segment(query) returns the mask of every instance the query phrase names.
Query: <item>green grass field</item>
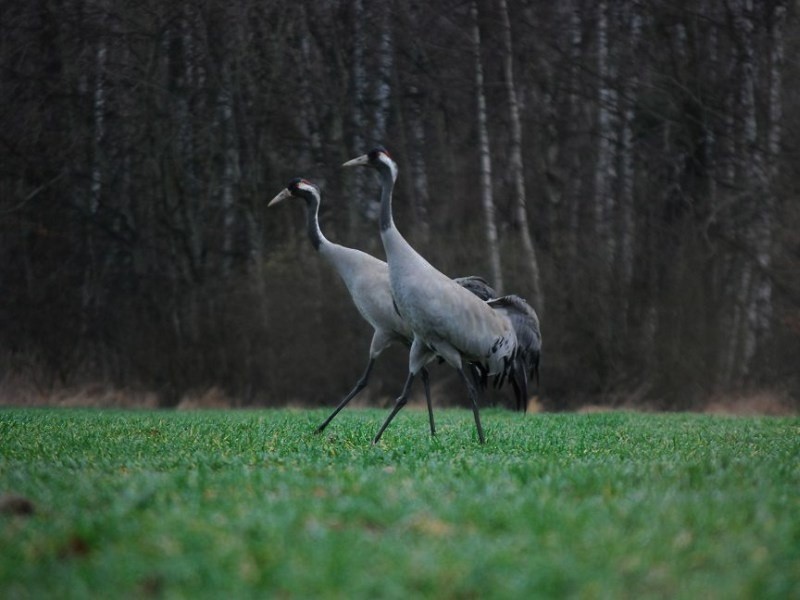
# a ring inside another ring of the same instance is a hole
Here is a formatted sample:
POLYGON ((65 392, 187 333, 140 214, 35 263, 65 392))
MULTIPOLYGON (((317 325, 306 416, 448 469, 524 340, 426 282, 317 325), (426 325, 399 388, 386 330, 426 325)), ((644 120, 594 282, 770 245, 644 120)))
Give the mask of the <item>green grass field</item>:
POLYGON ((387 413, 381 410, 347 410, 319 437, 311 432, 327 412, 286 410, 179 412, 6 409, 0 410, 0 537, 0 598, 88 597, 513 598, 544 597, 612 598, 671 597, 698 598, 800 598, 800 418, 740 418, 622 413, 520 415, 498 410, 482 411, 488 444, 478 445, 470 411, 438 410, 438 438, 430 439, 425 411, 402 411, 376 448, 369 442, 387 413), (26 515, 9 494, 28 500, 34 513, 26 515))

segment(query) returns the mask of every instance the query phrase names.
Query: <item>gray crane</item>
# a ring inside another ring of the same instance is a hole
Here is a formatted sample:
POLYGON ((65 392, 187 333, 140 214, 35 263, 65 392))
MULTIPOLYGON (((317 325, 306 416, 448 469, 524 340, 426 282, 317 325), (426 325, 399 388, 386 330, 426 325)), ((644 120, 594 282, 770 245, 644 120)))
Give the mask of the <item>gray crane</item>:
MULTIPOLYGON (((372 326, 374 331, 369 351, 369 356, 366 368, 354 387, 343 399, 328 418, 315 430, 320 434, 336 416, 367 384, 376 359, 392 343, 399 342, 407 346, 411 345, 413 334, 409 326, 400 316, 394 306, 389 283, 388 264, 362 251, 330 242, 321 232, 318 216, 321 196, 318 186, 305 179, 296 178, 290 181, 286 188, 274 197, 267 206, 272 206, 290 197, 304 200, 307 208, 307 232, 312 246, 338 273, 345 284, 356 308, 364 319, 372 326)), ((485 299, 493 297, 495 293, 485 280, 475 275, 454 280, 461 285, 469 287, 471 293, 485 299)), ((430 395, 428 373, 423 369, 421 374, 424 385, 429 416, 431 434, 435 436, 435 426, 430 395)))
POLYGON ((407 402, 415 376, 437 355, 458 371, 470 398, 479 441, 485 443, 478 405, 478 388, 465 374, 465 363, 478 369, 484 382, 490 376, 495 376, 499 386, 507 377, 515 387, 519 386, 518 406, 522 393, 527 396, 527 369, 538 376, 538 364, 541 345, 538 318, 524 300, 513 295, 488 302, 483 301, 439 271, 411 247, 394 225, 392 210, 392 193, 398 170, 396 164, 383 147, 378 147, 368 153, 344 163, 344 167, 367 166, 376 169, 381 179, 380 233, 387 258, 391 291, 398 312, 410 326, 414 334, 409 356, 409 373, 402 391, 391 412, 374 438, 376 444, 397 413, 407 402))

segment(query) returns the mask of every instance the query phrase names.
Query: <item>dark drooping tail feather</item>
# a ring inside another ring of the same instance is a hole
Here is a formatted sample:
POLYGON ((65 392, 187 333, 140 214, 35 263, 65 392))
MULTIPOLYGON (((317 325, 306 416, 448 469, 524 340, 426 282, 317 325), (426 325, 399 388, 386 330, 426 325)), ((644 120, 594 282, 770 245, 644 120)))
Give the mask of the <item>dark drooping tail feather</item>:
POLYGON ((527 410, 528 378, 535 381, 538 389, 539 383, 539 366, 542 341, 538 316, 533 308, 522 298, 516 295, 509 295, 487 301, 493 309, 503 312, 509 319, 515 331, 517 339, 517 348, 510 367, 508 376, 514 389, 517 402, 517 410, 527 410))
POLYGON ((490 286, 486 280, 479 276, 467 276, 463 277, 455 278, 453 280, 460 285, 478 297, 482 300, 487 301, 496 297, 496 291, 490 286))
POLYGON ((520 364, 519 355, 515 359, 515 367, 510 377, 510 380, 515 393, 516 403, 515 410, 524 412, 527 410, 528 390, 528 377, 524 366, 520 364))
POLYGON ((530 369, 530 377, 535 380, 537 388, 539 387, 539 372, 540 352, 536 351, 534 355, 530 369))
MULTIPOLYGON (((538 389, 539 381, 539 364, 541 348, 541 337, 538 317, 534 309, 522 298, 516 295, 511 295, 495 298, 495 290, 480 276, 468 276, 454 279, 457 283, 483 300, 495 310, 502 312, 510 319, 517 338, 517 347, 511 358, 507 359, 501 372, 494 377, 492 384, 493 388, 500 388, 507 381, 511 384, 515 395, 515 408, 519 411, 527 410, 529 380, 534 380, 538 389)), ((485 390, 488 384, 488 373, 486 367, 478 362, 472 362, 469 368, 473 381, 478 389, 485 390)))

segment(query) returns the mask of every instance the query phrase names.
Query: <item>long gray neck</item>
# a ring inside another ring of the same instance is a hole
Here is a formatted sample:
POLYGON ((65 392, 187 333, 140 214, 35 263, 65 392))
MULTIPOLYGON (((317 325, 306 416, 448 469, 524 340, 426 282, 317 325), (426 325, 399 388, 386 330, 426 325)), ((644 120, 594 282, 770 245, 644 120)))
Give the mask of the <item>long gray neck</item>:
POLYGON ((307 232, 310 241, 315 250, 319 251, 321 245, 327 241, 321 231, 318 219, 319 206, 320 206, 319 198, 313 194, 307 194, 305 197, 307 208, 307 232))
POLYGON ((384 166, 378 170, 381 178, 381 205, 379 221, 380 232, 383 232, 394 227, 392 212, 392 194, 394 183, 394 178, 390 168, 384 166))

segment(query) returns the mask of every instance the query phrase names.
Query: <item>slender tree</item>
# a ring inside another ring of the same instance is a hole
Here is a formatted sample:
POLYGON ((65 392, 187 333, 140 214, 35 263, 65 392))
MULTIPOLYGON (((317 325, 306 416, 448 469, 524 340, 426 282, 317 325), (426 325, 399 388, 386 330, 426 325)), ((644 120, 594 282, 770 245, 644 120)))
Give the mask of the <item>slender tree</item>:
POLYGON ((615 119, 618 112, 618 96, 614 86, 615 70, 614 59, 609 48, 610 9, 608 3, 603 0, 597 3, 597 66, 598 80, 597 123, 597 154, 594 177, 594 222, 598 253, 605 267, 609 265, 615 250, 616 241, 611 233, 610 226, 614 209, 614 198, 613 187, 617 175, 616 168, 616 154, 617 148, 615 119))
POLYGON ((493 195, 491 152, 489 143, 488 122, 481 51, 481 38, 477 0, 472 0, 470 7, 470 13, 472 21, 472 48, 473 56, 479 144, 481 200, 484 212, 487 251, 493 285, 500 294, 503 289, 503 280, 500 257, 496 220, 496 213, 493 195))
POLYGON ((514 185, 514 198, 515 216, 522 246, 524 261, 529 271, 533 302, 540 314, 544 314, 544 299, 541 284, 539 266, 527 218, 527 200, 525 188, 525 177, 522 153, 522 127, 514 75, 512 32, 508 9, 506 0, 498 0, 503 30, 503 66, 509 109, 509 119, 511 132, 510 161, 511 174, 514 185))
MULTIPOLYGON (((367 96, 367 79, 365 63, 365 55, 366 42, 365 31, 366 12, 363 0, 352 0, 352 20, 353 40, 351 66, 352 88, 351 119, 353 145, 357 152, 366 147, 368 142, 364 135, 367 130, 367 122, 365 112, 365 103, 367 96)), ((349 196, 349 222, 350 236, 355 237, 360 228, 368 195, 368 188, 365 173, 359 170, 353 175, 351 188, 348 192, 349 196)), ((353 153, 349 148, 345 155, 353 153)))
MULTIPOLYGON (((635 183, 636 169, 634 135, 635 108, 638 100, 640 77, 635 65, 622 84, 620 130, 619 138, 620 154, 619 178, 620 182, 616 234, 619 241, 616 247, 617 254, 615 260, 618 287, 621 291, 620 306, 621 324, 627 325, 630 299, 630 288, 633 276, 635 221, 635 183)), ((628 7, 625 13, 629 33, 627 37, 627 49, 630 57, 637 56, 640 50, 639 45, 642 27, 642 20, 637 4, 628 7)))

